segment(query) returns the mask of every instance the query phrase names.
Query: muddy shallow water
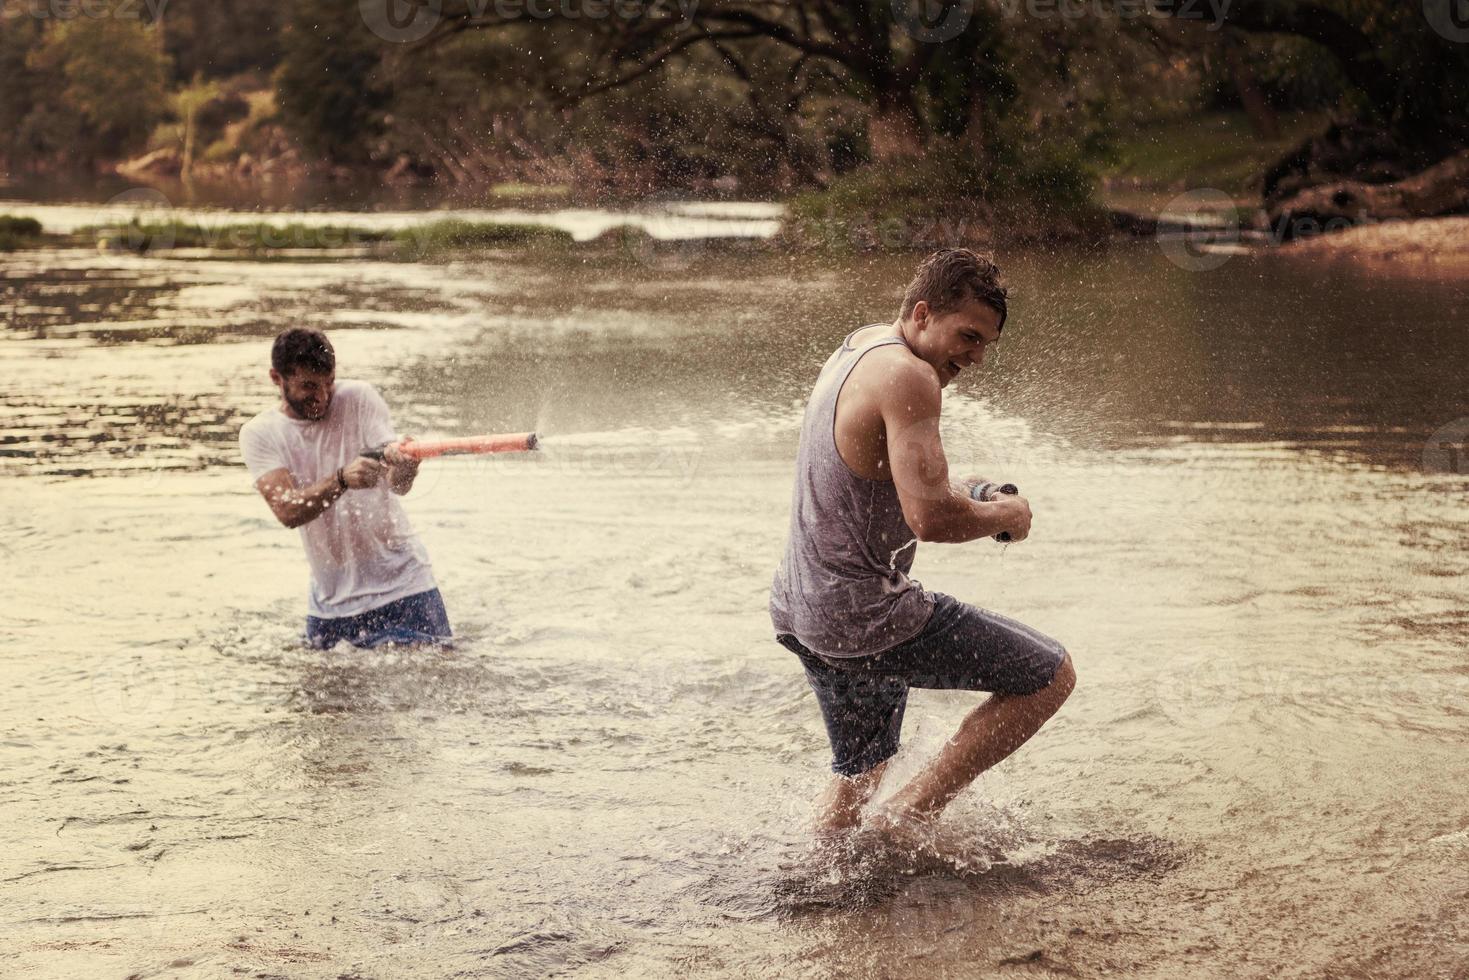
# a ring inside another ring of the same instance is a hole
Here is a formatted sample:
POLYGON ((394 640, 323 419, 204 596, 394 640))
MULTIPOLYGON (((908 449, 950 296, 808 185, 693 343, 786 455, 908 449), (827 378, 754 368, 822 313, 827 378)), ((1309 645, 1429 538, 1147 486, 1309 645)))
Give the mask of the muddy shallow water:
MULTIPOLYGON (((0 885, 5 973, 20 976, 197 976, 1028 975, 1464 977, 1469 971, 1469 791, 1463 762, 1469 713, 1466 494, 1465 439, 1468 288, 1242 254, 1213 271, 1185 272, 1153 246, 1015 258, 1006 262, 1016 297, 999 356, 946 394, 946 439, 955 469, 1014 480, 1032 497, 1037 525, 1025 544, 923 545, 914 572, 927 585, 1023 619, 1065 641, 1078 665, 1078 691, 1041 735, 955 802, 930 846, 911 854, 862 838, 835 852, 815 846, 804 821, 829 757, 818 714, 794 658, 771 641, 764 597, 784 536, 800 407, 823 357, 854 326, 889 317, 911 261, 733 256, 696 248, 670 255, 487 259, 446 264, 132 259, 81 251, 18 253, 1 258, 0 555, 9 574, 0 651, 0 885), (298 645, 307 573, 297 536, 275 525, 237 459, 237 426, 273 400, 265 372, 269 337, 296 322, 330 330, 344 376, 379 384, 404 431, 433 436, 534 428, 548 435, 538 457, 428 462, 406 506, 426 542, 460 641, 453 651, 312 652, 298 645)), ((892 783, 913 771, 974 702, 971 694, 915 692, 892 783)))

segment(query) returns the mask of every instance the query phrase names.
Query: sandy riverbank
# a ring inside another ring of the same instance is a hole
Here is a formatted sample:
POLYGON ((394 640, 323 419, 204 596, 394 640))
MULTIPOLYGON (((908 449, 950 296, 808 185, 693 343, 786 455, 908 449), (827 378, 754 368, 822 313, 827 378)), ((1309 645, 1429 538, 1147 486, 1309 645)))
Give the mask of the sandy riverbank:
POLYGON ((1416 266, 1437 273, 1469 273, 1469 215, 1364 225, 1312 238, 1297 240, 1282 247, 1281 254, 1338 258, 1408 270, 1416 266))

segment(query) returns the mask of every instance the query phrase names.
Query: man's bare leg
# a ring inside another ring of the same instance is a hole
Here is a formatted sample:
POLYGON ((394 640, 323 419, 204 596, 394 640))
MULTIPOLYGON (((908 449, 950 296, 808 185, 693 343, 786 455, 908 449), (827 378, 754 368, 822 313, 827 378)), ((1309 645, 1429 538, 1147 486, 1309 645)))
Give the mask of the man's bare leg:
POLYGON ((815 824, 817 832, 823 834, 833 834, 855 829, 860 823, 862 809, 871 798, 881 781, 887 762, 885 761, 872 769, 854 777, 836 776, 817 799, 815 824))
POLYGON ((1008 756, 1035 734, 1066 700, 1074 686, 1075 673, 1068 653, 1047 687, 1031 695, 993 695, 967 715, 959 729, 934 758, 912 780, 885 803, 878 824, 890 826, 905 820, 932 820, 961 791, 983 772, 1008 756))

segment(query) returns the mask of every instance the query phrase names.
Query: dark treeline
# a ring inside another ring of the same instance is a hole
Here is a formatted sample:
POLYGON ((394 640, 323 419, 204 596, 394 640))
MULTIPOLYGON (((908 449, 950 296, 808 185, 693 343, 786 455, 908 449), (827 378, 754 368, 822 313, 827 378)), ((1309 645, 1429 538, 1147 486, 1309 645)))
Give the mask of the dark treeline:
POLYGON ((660 188, 822 189, 854 172, 944 160, 938 173, 980 185, 977 198, 1025 188, 1052 196, 1084 188, 1119 140, 1148 122, 1217 108, 1243 111, 1261 140, 1278 137, 1281 115, 1310 109, 1320 116, 1316 133, 1260 176, 1259 189, 1274 204, 1334 180, 1384 185, 1418 173, 1469 148, 1469 25, 1433 17, 1433 4, 1348 0, 951 0, 944 6, 912 0, 817 0, 811 3, 647 0, 444 0, 438 5, 383 0, 384 18, 367 17, 359 0, 118 0, 115 16, 76 15, 72 0, 0 3, 0 165, 9 173, 108 167, 150 153, 136 168, 247 179, 266 173, 374 174, 385 179, 475 186, 517 181, 642 192, 660 188))

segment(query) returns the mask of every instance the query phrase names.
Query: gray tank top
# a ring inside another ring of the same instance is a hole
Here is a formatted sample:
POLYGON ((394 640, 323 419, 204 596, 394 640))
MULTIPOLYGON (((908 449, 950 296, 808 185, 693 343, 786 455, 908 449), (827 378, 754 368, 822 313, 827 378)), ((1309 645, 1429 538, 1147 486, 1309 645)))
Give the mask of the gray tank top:
POLYGON ((825 363, 804 413, 786 554, 774 578, 769 604, 776 632, 793 634, 806 648, 830 658, 876 654, 914 637, 926 624, 934 607, 931 595, 909 577, 917 542, 903 515, 894 483, 860 478, 841 459, 835 441, 836 404, 843 385, 861 358, 876 347, 905 343, 901 338, 886 336, 857 348, 851 347, 853 332, 825 363))

